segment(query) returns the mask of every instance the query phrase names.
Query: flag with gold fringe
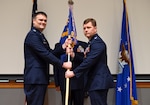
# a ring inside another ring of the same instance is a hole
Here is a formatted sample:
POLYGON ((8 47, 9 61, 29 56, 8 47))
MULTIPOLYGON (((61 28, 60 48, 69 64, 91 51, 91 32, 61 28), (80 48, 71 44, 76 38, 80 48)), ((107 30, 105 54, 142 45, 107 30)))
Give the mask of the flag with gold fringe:
POLYGON ((76 41, 77 34, 76 30, 75 21, 73 16, 72 5, 69 5, 69 14, 66 25, 65 26, 60 39, 60 43, 63 44, 68 37, 70 35, 73 40, 74 44, 76 44, 77 40, 76 41))
MULTIPOLYGON (((69 14, 66 25, 65 26, 60 39, 60 44, 63 44, 68 37, 71 37, 73 42, 71 46, 74 48, 75 48, 75 46, 77 43, 77 38, 76 40, 77 34, 76 30, 75 21, 73 15, 73 10, 72 12, 73 6, 73 1, 72 0, 68 0, 69 8, 69 14)), ((68 105, 69 93, 69 78, 66 78, 66 84, 65 89, 66 87, 65 92, 65 105, 68 105)), ((66 55, 67 54, 63 54, 62 56, 61 54, 61 60, 64 61, 67 59, 67 61, 70 61, 70 54, 66 55)), ((68 68, 67 70, 69 70, 68 68)))
POLYGON ((121 39, 120 43, 119 56, 118 60, 119 66, 119 72, 117 76, 116 93, 116 105, 138 105, 137 95, 136 86, 136 79, 134 69, 134 64, 133 60, 132 49, 130 37, 129 24, 128 19, 128 15, 126 7, 126 0, 123 0, 123 9, 122 26, 121 39))
MULTIPOLYGON (((74 43, 70 46, 74 47, 75 44, 77 44, 77 38, 76 40, 77 34, 76 30, 75 21, 73 15, 73 10, 72 12, 73 6, 74 5, 69 4, 69 14, 66 24, 64 28, 60 39, 60 43, 63 44, 68 37, 69 36, 72 38, 73 42, 74 43)), ((65 54, 61 56, 61 60, 64 61, 64 58, 65 60, 67 56, 65 54)))

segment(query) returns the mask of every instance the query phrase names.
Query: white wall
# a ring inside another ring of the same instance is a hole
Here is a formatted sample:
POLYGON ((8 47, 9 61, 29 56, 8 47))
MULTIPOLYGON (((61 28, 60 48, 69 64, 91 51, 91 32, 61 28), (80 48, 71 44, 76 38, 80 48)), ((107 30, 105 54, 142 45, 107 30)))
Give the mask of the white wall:
MULTIPOLYGON (((0 74, 23 74, 24 65, 23 50, 23 45, 26 34, 29 30, 31 25, 32 0, 0 0, 0 59, 0 74)), ((83 20, 89 17, 93 17, 97 20, 98 28, 98 32, 99 34, 107 44, 108 56, 108 64, 112 73, 115 74, 117 73, 117 62, 118 54, 120 39, 122 16, 122 0, 74 0, 74 8, 73 10, 78 34, 77 38, 84 41, 87 41, 86 37, 83 35, 82 26, 83 20)), ((150 74, 149 66, 150 52, 150 47, 148 47, 150 44, 149 38, 150 40, 150 0, 127 0, 127 6, 129 18, 130 30, 134 59, 135 71, 136 74, 150 74)), ((48 23, 47 27, 44 32, 50 44, 51 48, 53 48, 56 42, 60 41, 59 40, 68 16, 68 0, 38 0, 38 10, 45 11, 48 15, 48 23)))

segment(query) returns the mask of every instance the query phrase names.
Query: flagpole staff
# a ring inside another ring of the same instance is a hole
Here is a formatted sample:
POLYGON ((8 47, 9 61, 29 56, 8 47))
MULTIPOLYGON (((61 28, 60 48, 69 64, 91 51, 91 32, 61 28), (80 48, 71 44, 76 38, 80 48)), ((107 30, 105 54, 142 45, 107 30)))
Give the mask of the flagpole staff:
MULTIPOLYGON (((65 101, 65 105, 68 105, 69 91, 69 78, 66 78, 66 88, 65 101)), ((70 6, 74 4, 75 3, 71 0, 68 0, 69 7, 70 6)), ((70 53, 68 53, 68 63, 70 60, 70 53)), ((69 43, 68 47, 71 48, 71 45, 69 43)), ((71 38, 71 35, 68 35, 68 38, 71 38)), ((70 69, 67 69, 67 72, 69 70, 70 72, 70 69)))
MULTIPOLYGON (((66 88, 65 101, 65 105, 68 105, 69 92, 69 78, 66 78, 66 88)), ((68 63, 70 60, 70 53, 68 53, 68 63)), ((68 47, 70 48, 71 46, 69 43, 68 47)), ((67 69, 67 71, 70 71, 70 69, 67 69)), ((67 36, 70 37, 70 36, 71 35, 67 36)))

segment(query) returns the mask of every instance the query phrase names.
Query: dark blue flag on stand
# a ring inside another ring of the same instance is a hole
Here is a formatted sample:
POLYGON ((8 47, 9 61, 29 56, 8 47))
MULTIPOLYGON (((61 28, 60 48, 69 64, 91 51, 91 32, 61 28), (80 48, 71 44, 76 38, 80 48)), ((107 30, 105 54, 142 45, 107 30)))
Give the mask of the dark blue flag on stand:
MULTIPOLYGON (((32 16, 33 18, 33 16, 37 11, 38 10, 37 7, 37 0, 33 0, 32 12, 32 16)), ((31 20, 31 26, 32 28, 33 24, 31 20)), ((32 18, 30 19, 32 20, 32 18)))
POLYGON ((136 81, 134 69, 134 64, 133 60, 132 49, 130 37, 129 27, 128 16, 126 8, 126 0, 123 0, 123 9, 122 26, 121 39, 120 43, 119 56, 118 60, 119 66, 119 72, 117 76, 116 93, 116 105, 138 105, 137 95, 136 88, 136 81))
MULTIPOLYGON (((76 43, 77 45, 77 38, 76 40, 77 34, 76 30, 75 21, 73 15, 72 9, 72 5, 69 5, 69 14, 66 25, 65 26, 60 39, 60 43, 63 44, 68 37, 69 35, 72 39, 73 41, 72 48, 76 43)), ((67 58, 64 58, 67 56, 65 54, 61 56, 62 61, 63 60, 67 58)))

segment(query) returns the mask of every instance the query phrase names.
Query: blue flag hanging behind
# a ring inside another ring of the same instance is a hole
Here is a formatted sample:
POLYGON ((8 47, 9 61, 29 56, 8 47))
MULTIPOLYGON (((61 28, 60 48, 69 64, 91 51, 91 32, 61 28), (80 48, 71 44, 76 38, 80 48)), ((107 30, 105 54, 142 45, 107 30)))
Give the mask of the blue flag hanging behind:
POLYGON ((132 48, 131 44, 129 28, 128 15, 126 9, 126 4, 125 0, 123 0, 123 9, 122 26, 121 39, 120 43, 119 56, 118 60, 119 66, 119 72, 117 76, 116 94, 116 105, 138 105, 137 97, 136 86, 136 81, 134 69, 134 65, 132 52, 132 48))

